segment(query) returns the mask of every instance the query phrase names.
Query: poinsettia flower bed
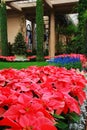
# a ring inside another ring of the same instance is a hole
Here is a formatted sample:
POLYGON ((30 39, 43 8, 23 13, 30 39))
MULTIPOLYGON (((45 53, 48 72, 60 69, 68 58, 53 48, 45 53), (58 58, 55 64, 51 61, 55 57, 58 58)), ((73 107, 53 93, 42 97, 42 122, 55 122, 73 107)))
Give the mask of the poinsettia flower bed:
MULTIPOLYGON (((61 119, 65 119, 65 115, 69 115, 70 114, 68 117, 70 121, 73 114, 80 115, 80 107, 86 98, 86 95, 83 89, 84 89, 87 81, 83 75, 76 72, 74 69, 68 70, 64 68, 60 68, 53 66, 46 66, 42 67, 32 66, 26 69, 17 70, 12 68, 0 70, 0 128, 8 130, 58 130, 58 128, 61 128, 61 123, 61 119)), ((66 124, 65 127, 67 127, 66 124)))
POLYGON ((14 61, 16 57, 14 56, 0 56, 0 61, 14 61))

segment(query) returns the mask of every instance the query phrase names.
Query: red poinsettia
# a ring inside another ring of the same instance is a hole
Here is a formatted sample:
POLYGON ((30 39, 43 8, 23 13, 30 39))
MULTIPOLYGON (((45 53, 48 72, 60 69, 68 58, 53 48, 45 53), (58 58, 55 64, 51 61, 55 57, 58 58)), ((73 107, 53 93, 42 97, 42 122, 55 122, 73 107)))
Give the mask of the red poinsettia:
POLYGON ((64 68, 60 68, 53 66, 46 66, 42 67, 32 66, 31 67, 24 69, 19 70, 13 69, 12 68, 8 69, 0 70, 0 127, 3 126, 1 127, 7 126, 6 130, 8 129, 13 130, 17 129, 18 130, 58 130, 55 126, 56 122, 55 117, 54 119, 53 114, 61 115, 62 114, 67 114, 73 112, 77 113, 75 114, 80 114, 80 106, 84 101, 86 99, 86 95, 83 89, 84 89, 87 82, 84 76, 76 72, 74 69, 68 70, 64 68))

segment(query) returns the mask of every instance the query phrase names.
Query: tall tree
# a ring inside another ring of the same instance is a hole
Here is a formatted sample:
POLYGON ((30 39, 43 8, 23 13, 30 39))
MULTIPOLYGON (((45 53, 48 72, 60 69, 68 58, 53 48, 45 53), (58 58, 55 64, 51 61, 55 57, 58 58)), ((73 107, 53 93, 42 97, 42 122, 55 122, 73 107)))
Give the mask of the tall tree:
POLYGON ((9 51, 8 47, 7 34, 7 19, 6 8, 6 4, 4 0, 1 0, 0 7, 0 55, 8 55, 8 49, 9 51))
POLYGON ((77 36, 78 42, 78 49, 80 53, 84 53, 87 54, 87 37, 86 39, 87 35, 87 28, 86 30, 87 24, 87 14, 86 16, 87 12, 87 0, 79 0, 78 9, 78 18, 79 22, 78 27, 78 38, 77 36))
POLYGON ((37 46, 37 61, 43 61, 44 59, 43 47, 44 37, 44 27, 43 14, 43 0, 37 0, 36 3, 36 32, 37 46))

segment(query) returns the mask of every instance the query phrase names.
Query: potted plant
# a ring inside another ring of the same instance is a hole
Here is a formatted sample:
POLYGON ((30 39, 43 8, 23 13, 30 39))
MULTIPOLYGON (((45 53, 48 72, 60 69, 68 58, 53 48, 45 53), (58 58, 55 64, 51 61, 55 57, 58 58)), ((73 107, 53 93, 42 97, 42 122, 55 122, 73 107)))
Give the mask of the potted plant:
POLYGON ((18 32, 17 36, 15 38, 13 46, 13 53, 16 57, 16 60, 24 60, 26 56, 26 44, 24 40, 24 37, 21 32, 18 32))

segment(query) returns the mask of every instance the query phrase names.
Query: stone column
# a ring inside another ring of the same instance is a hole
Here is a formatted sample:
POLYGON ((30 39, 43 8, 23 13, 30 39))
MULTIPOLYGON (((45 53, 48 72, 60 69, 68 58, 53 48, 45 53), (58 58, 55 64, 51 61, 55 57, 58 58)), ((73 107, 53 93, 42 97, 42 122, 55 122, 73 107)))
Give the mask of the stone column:
POLYGON ((52 10, 50 17, 50 30, 49 43, 49 56, 52 58, 54 58, 55 54, 55 19, 54 12, 52 10))

